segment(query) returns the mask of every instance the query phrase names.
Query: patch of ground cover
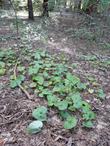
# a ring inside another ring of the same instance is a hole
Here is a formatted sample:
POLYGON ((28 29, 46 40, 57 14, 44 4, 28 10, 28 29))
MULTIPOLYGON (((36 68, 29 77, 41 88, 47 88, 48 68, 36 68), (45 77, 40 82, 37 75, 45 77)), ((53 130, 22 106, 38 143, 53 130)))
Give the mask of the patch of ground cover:
MULTIPOLYGON (((85 100, 91 102, 93 106, 93 110, 97 113, 97 123, 94 128, 88 131, 85 130, 80 127, 78 127, 72 131, 74 132, 65 130, 62 128, 62 124, 63 124, 57 115, 57 111, 52 110, 52 107, 49 111, 49 118, 47 123, 44 127, 44 128, 40 133, 35 136, 30 136, 26 134, 26 129, 27 125, 30 121, 31 120, 32 122, 32 114, 31 116, 32 109, 38 106, 42 105, 47 106, 47 102, 43 101, 40 97, 39 99, 36 93, 35 93, 32 99, 33 100, 26 99, 25 95, 18 89, 14 89, 14 90, 10 89, 8 85, 7 90, 6 89, 6 88, 2 89, 1 95, 3 95, 2 99, 1 101, 3 110, 1 110, 2 112, 2 120, 1 124, 2 128, 1 134, 3 138, 4 136, 8 146, 10 142, 12 146, 13 145, 21 145, 19 144, 25 145, 28 141, 30 145, 35 145, 36 143, 36 139, 40 139, 38 141, 40 145, 46 145, 55 143, 55 145, 65 145, 70 142, 75 144, 76 145, 80 145, 80 144, 84 145, 87 144, 95 146, 93 145, 102 144, 100 143, 107 144, 109 141, 109 136, 107 136, 109 134, 109 130, 106 129, 109 123, 109 119, 108 110, 109 106, 105 105, 108 107, 104 108, 105 106, 104 102, 101 102, 100 99, 95 98, 93 98, 97 96, 93 93, 90 92, 93 90, 87 90, 88 93, 84 93, 85 100), (102 129, 104 130, 105 128, 104 135, 106 130, 106 140, 102 140, 101 138, 103 134, 102 129), (49 135, 45 135, 48 131, 49 135), (80 139, 81 135, 83 135, 82 139, 80 139), (43 138, 43 142, 41 142, 42 136, 43 138), (9 132, 2 132, 6 130, 5 129, 9 132), (11 125, 9 126, 6 128, 6 125, 11 125), (106 123, 105 120, 105 114, 106 116, 106 123), (11 138, 11 141, 8 140, 11 138), (10 99, 11 96, 11 101, 10 99), (98 133, 101 132, 100 134, 98 133), (85 137, 86 134, 86 139, 85 137)), ((75 74, 79 74, 82 77, 82 80, 86 79, 86 77, 90 84, 90 82, 94 82, 95 79, 91 77, 92 78, 86 76, 84 77, 85 72, 84 74, 85 68, 81 69, 81 67, 85 67, 85 65, 78 64, 78 62, 76 62, 77 66, 73 63, 73 67, 70 67, 70 71, 72 69, 75 74), (79 69, 84 70, 80 72, 79 69), (83 75, 80 74, 82 72, 83 75)), ((28 81, 24 81, 26 82, 23 84, 28 86, 27 90, 28 90, 30 82, 28 78, 28 81)), ((21 65, 25 66, 26 62, 23 58, 22 62, 23 61, 21 65)), ((93 89, 93 85, 90 85, 90 89, 93 89)), ((87 65, 87 69, 88 67, 87 63, 85 60, 85 64, 87 65)), ((30 93, 33 93, 33 91, 29 90, 30 93)), ((32 63, 32 59, 28 62, 32 63)), ((19 67, 20 70, 23 71, 22 68, 19 67)), ((88 74, 90 77, 90 73, 88 70, 88 74)), ((92 75, 95 74, 93 70, 92 75)), ((96 72, 96 74, 96 79, 98 76, 96 72)), ((57 57, 56 59, 56 60, 60 57, 57 57)), ((108 94, 107 92, 107 96, 109 96, 108 94)), ((109 101, 109 97, 107 100, 109 101)), ((27 56, 30 56, 30 52, 29 55, 27 56)), ((97 86, 96 83, 95 86, 97 86)), ((107 102, 106 99, 105 102, 107 102)), ((24 51, 22 54, 23 55, 24 51)), ((14 68, 14 63, 13 66, 14 68)))
MULTIPOLYGON (((93 110, 97 115, 95 126, 93 129, 89 130, 83 129, 82 127, 78 127, 73 130, 68 131, 63 129, 62 126, 63 124, 57 115, 57 111, 50 109, 48 115, 49 116, 48 123, 44 125, 44 127, 42 131, 36 135, 31 136, 26 133, 26 128, 28 124, 32 121, 32 111, 35 107, 40 105, 47 106, 47 102, 38 97, 35 93, 31 100, 27 99, 25 95, 21 91, 21 90, 17 88, 12 90, 9 86, 9 76, 13 74, 14 62, 12 67, 5 68, 11 72, 6 71, 6 75, 1 77, 0 79, 3 84, 1 91, 1 124, 1 136, 6 142, 6 146, 29 145, 33 145, 31 146, 38 145, 42 146, 45 145, 54 145, 58 146, 65 145, 69 144, 78 146, 79 145, 88 145, 92 146, 101 145, 109 145, 110 138, 109 119, 110 119, 109 115, 109 111, 110 107, 109 106, 110 97, 109 88, 110 90, 109 84, 109 80, 110 73, 107 65, 107 69, 106 73, 98 68, 91 65, 92 64, 97 63, 97 60, 91 61, 91 57, 86 54, 86 58, 90 58, 87 60, 80 60, 80 55, 78 54, 79 58, 75 57, 75 58, 71 56, 70 62, 65 54, 61 56, 62 52, 60 54, 60 49, 56 51, 55 45, 53 48, 55 52, 52 51, 50 46, 49 46, 51 54, 56 53, 60 55, 56 57, 58 61, 62 62, 62 60, 70 63, 76 64, 77 67, 72 67, 72 72, 80 77, 83 82, 89 82, 90 89, 88 93, 84 93, 83 97, 89 102, 93 105, 93 110), (99 86, 103 88, 106 94, 106 99, 102 102, 97 98, 93 98, 96 97, 96 93, 94 92, 95 86, 99 86), (96 81, 93 81, 95 77, 96 81)), ((22 60, 20 66, 25 66, 26 70, 28 67, 28 63, 30 63, 28 52, 25 53, 24 48, 20 50, 22 50, 23 52, 21 56, 20 60, 22 60)), ((29 80, 29 76, 27 76, 24 85, 28 87, 30 83, 29 80)), ((70 46, 67 48, 72 48, 72 40, 70 45, 67 40, 66 46, 70 46)), ((33 90, 28 89, 29 87, 26 89, 31 93, 33 93, 33 90)), ((41 47, 36 44, 33 49, 41 47)), ((43 41, 44 48, 47 41, 43 41)), ((62 31, 59 35, 62 40, 62 31)), ((71 53, 68 53, 68 58, 69 58, 71 53)), ((58 40, 55 33, 56 41, 58 40)), ((81 54, 85 54, 82 51, 81 54)), ((52 34, 52 35, 56 32, 53 32, 52 34)), ((46 46, 47 50, 49 48, 46 46)), ((40 43, 42 44, 42 40, 40 43)), ((29 42, 26 46, 28 46, 29 42)), ((51 32, 50 35, 51 37, 51 32)), ((28 49, 29 51, 29 46, 28 49)), ((24 46, 26 48, 24 44, 24 46)))

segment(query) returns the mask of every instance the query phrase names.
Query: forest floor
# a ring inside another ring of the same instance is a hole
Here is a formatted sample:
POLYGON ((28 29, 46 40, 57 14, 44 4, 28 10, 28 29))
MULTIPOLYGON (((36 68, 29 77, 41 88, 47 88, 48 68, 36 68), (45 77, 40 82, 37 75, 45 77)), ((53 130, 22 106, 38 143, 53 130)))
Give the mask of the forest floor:
MULTIPOLYGON (((62 127, 60 119, 57 115, 55 109, 50 109, 50 118, 42 130, 42 131, 34 135, 30 135, 26 132, 26 128, 29 123, 32 119, 32 111, 36 106, 41 105, 47 105, 46 101, 45 101, 40 98, 30 90, 27 91, 32 95, 32 99, 28 99, 26 95, 18 88, 12 89, 9 84, 10 82, 10 77, 13 73, 14 66, 7 66, 5 75, 0 76, 0 146, 5 142, 5 146, 110 146, 110 29, 108 19, 104 17, 88 17, 82 14, 76 13, 71 15, 58 16, 52 15, 51 18, 45 19, 38 17, 36 17, 34 22, 19 18, 18 22, 19 26, 19 39, 17 40, 15 20, 13 17, 11 18, 5 16, 1 18, 0 25, 0 50, 7 50, 11 48, 23 62, 26 68, 26 63, 29 57, 28 51, 32 52, 38 49, 47 50, 50 54, 55 55, 61 61, 66 61, 70 64, 74 64, 73 73, 79 76, 82 80, 86 81, 88 80, 91 85, 91 89, 94 89, 93 84, 94 80, 104 91, 106 95, 105 99, 101 100, 100 98, 95 98, 94 90, 90 90, 85 99, 91 103, 96 114, 96 118, 94 122, 94 127, 90 129, 83 128, 80 124, 74 129, 70 130, 66 130, 62 127), (21 53, 17 54, 19 50, 21 53)), ((28 87, 28 82, 24 82, 28 87)))

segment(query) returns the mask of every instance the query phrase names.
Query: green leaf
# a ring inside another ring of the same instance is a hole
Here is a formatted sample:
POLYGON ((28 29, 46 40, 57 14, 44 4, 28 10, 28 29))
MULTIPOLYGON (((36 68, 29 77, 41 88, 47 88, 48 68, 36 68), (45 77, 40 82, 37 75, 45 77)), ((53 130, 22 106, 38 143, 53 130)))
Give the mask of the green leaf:
POLYGON ((78 83, 77 86, 78 89, 82 90, 86 89, 86 84, 84 83, 78 83))
POLYGON ((43 52, 40 52, 41 57, 45 57, 46 55, 46 51, 41 51, 43 52))
POLYGON ((51 78, 53 79, 52 80, 54 84, 61 82, 61 77, 59 76, 55 76, 51 78))
POLYGON ((5 63, 2 61, 0 61, 0 68, 5 68, 5 63))
POLYGON ((73 105, 74 107, 74 108, 78 109, 81 108, 82 104, 82 103, 81 99, 80 101, 75 101, 73 105))
POLYGON ((76 118, 71 116, 72 117, 68 117, 66 121, 64 123, 64 128, 66 129, 70 129, 74 128, 77 124, 77 119, 76 118))
POLYGON ((36 65, 38 66, 29 67, 29 75, 36 74, 39 72, 40 66, 41 65, 36 65))
POLYGON ((87 111, 87 112, 83 114, 83 119, 88 120, 96 119, 94 118, 96 117, 94 112, 91 111, 87 111))
POLYGON ((11 80, 10 83, 10 87, 13 88, 17 87, 18 85, 16 81, 17 80, 11 80))
POLYGON ((45 71, 44 70, 43 75, 45 78, 49 77, 49 74, 45 71))
POLYGON ((40 60, 41 56, 39 52, 37 52, 34 54, 34 58, 38 60, 40 60))
POLYGON ((73 101, 74 102, 79 101, 83 100, 82 99, 79 92, 77 92, 72 94, 71 93, 70 97, 73 101))
POLYGON ((31 122, 27 128, 28 133, 30 134, 34 134, 40 132, 42 127, 43 127, 43 125, 42 121, 36 120, 38 121, 35 121, 31 122))
POLYGON ((75 111, 77 109, 73 106, 75 105, 72 105, 68 107, 68 110, 73 111, 75 111))
POLYGON ((57 104, 57 102, 61 101, 54 95, 48 95, 47 98, 48 104, 49 106, 53 106, 57 104))
POLYGON ((103 90, 104 89, 100 89, 99 88, 98 93, 99 98, 104 99, 105 99, 106 95, 103 90))
POLYGON ((58 107, 59 110, 66 110, 68 106, 68 102, 65 100, 61 101, 60 101, 54 105, 57 107, 58 107))
POLYGON ((73 106, 78 109, 81 108, 82 104, 82 99, 79 92, 78 92, 74 94, 72 94, 71 98, 73 101, 73 106))
POLYGON ((68 112, 64 111, 60 111, 59 115, 60 113, 60 115, 63 119, 64 120, 65 120, 69 117, 71 116, 68 112))
POLYGON ((18 75, 20 76, 16 76, 18 77, 14 80, 13 78, 10 82, 11 89, 12 88, 14 88, 21 84, 24 80, 26 78, 22 75, 18 75))
POLYGON ((48 89, 43 89, 43 92, 41 92, 45 95, 51 95, 53 93, 48 89))
POLYGON ((93 127, 93 123, 90 121, 85 121, 84 123, 83 121, 83 126, 88 128, 92 128, 93 127))
POLYGON ((26 76, 20 75, 17 77, 18 82, 21 81, 21 82, 24 81, 25 77, 26 76))
POLYGON ((84 101, 82 101, 82 109, 83 113, 87 113, 91 108, 90 104, 84 101))
POLYGON ((72 84, 73 86, 80 82, 80 80, 77 76, 73 75, 72 74, 68 72, 66 76, 67 80, 69 80, 72 84))
POLYGON ((0 76, 3 76, 5 73, 6 69, 2 68, 0 68, 0 76))
POLYGON ((60 93, 65 91, 65 86, 61 83, 62 84, 58 84, 54 86, 53 91, 54 92, 60 92, 60 93))
POLYGON ((47 119, 47 108, 43 106, 39 107, 38 108, 33 110, 32 115, 35 119, 42 121, 46 121, 47 119))
POLYGON ((44 81, 44 80, 43 76, 39 75, 38 76, 34 76, 33 79, 33 81, 38 81, 36 82, 40 85, 43 85, 44 81))

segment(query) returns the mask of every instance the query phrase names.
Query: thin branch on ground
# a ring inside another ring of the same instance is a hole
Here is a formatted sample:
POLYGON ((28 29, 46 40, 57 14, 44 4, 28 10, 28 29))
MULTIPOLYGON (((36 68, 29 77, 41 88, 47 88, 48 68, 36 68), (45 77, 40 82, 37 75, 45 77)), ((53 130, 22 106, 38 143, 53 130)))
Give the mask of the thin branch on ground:
MULTIPOLYGON (((32 99, 31 96, 25 88, 20 84, 18 84, 19 88, 24 92, 28 99, 32 99)), ((16 81, 17 77, 16 73, 17 71, 17 67, 18 61, 15 65, 14 70, 14 78, 16 81)))

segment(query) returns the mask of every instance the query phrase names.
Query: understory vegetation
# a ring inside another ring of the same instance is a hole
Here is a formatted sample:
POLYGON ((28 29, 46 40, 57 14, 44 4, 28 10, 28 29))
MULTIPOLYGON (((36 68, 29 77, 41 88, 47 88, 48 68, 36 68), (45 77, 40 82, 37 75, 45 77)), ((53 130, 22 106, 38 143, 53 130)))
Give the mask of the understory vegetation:
MULTIPOLYGON (((94 78, 90 77, 86 78, 90 81, 88 82, 82 82, 78 75, 74 74, 73 73, 74 68, 76 68, 75 64, 72 64, 71 66, 67 64, 65 58, 63 62, 59 60, 60 62, 58 63, 56 58, 45 51, 44 51, 37 49, 37 51, 33 52, 28 52, 27 56, 30 57, 27 61, 28 61, 27 67, 26 68, 18 58, 17 63, 16 61, 16 55, 14 51, 10 49, 9 51, 9 49, 5 51, 2 50, 0 53, 0 76, 4 75, 7 70, 6 68, 8 68, 14 65, 12 72, 14 71, 14 74, 11 74, 10 79, 10 87, 13 88, 19 87, 26 93, 29 87, 30 88, 31 88, 36 95, 40 98, 47 101, 47 107, 41 106, 33 110, 32 114, 33 118, 37 120, 38 121, 34 121, 29 125, 28 130, 31 133, 36 133, 40 131, 43 125, 42 121, 47 121, 48 123, 48 111, 50 107, 52 108, 56 108, 58 112, 58 114, 61 118, 61 120, 64 120, 64 128, 67 129, 71 129, 77 126, 77 123, 79 126, 79 120, 83 127, 92 128, 94 124, 93 123, 94 118, 95 120, 96 115, 91 104, 84 100, 82 92, 83 93, 93 94, 93 98, 98 98, 102 101, 105 97, 105 94, 103 90, 95 80, 94 78), (25 80, 29 80, 29 85, 25 85, 25 80), (93 86, 92 89, 89 82, 92 81, 93 86), (80 119, 77 118, 77 114, 79 115, 80 113, 80 119), (25 90, 25 86, 27 86, 26 88, 25 90)), ((27 97, 31 99, 31 96, 30 95, 27 97)), ((91 58, 86 58, 88 59, 91 61, 91 58)), ((93 57, 92 61, 94 61, 93 57)))
POLYGON ((1 0, 0 3, 0 146, 6 145, 7 146, 77 146, 108 146, 110 142, 110 113, 110 39, 110 0, 8 0, 1 0))

